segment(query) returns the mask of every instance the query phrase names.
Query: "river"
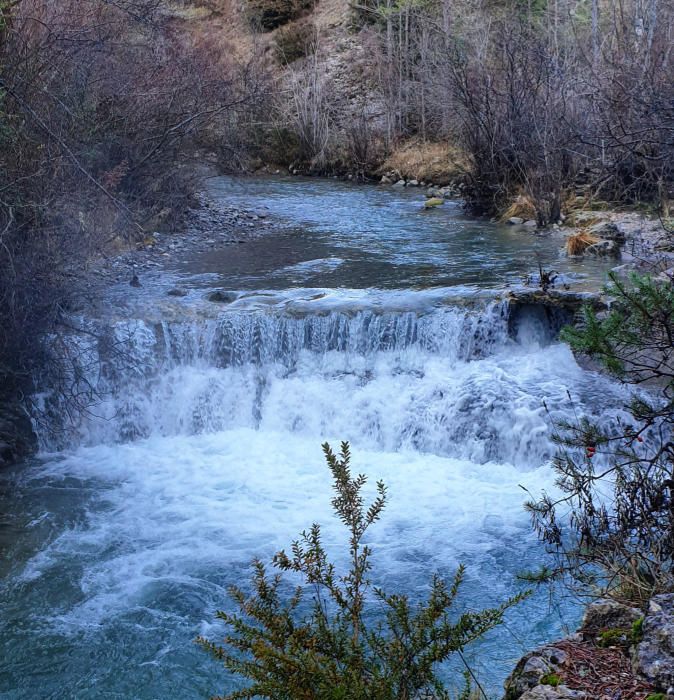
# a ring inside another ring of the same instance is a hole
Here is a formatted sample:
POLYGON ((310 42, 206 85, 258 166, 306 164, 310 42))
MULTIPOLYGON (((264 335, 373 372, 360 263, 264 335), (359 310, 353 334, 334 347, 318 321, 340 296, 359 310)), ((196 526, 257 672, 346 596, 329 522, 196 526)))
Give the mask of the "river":
MULTIPOLYGON (((455 201, 433 211, 422 211, 420 192, 356 186, 329 180, 219 178, 210 182, 211 195, 285 221, 280 229, 249 243, 168 258, 163 268, 144 274, 142 289, 113 284, 97 307, 76 319, 84 331, 70 338, 72 386, 95 388, 100 397, 85 409, 66 412, 47 384, 39 389, 45 412, 38 428, 42 449, 37 457, 0 475, 1 617, 0 698, 81 698, 198 699, 236 686, 192 641, 199 633, 217 639, 216 608, 232 609, 225 588, 233 582, 245 586, 252 557, 267 559, 313 522, 322 523, 329 552, 343 562, 344 536, 330 509, 330 479, 321 454, 321 442, 352 442, 354 469, 388 485, 391 504, 371 532, 376 584, 417 597, 425 594, 432 571, 450 578, 461 561, 469 568, 458 610, 492 605, 523 588, 516 575, 545 561, 522 506, 526 493, 553 487, 551 420, 587 413, 613 418, 623 390, 607 378, 580 368, 568 348, 555 339, 556 328, 539 308, 514 312, 499 293, 505 285, 518 285, 539 266, 555 267, 571 289, 596 289, 606 269, 599 264, 567 261, 560 256, 561 238, 468 218, 455 201), (220 290, 220 302, 208 301, 212 290, 220 290), (166 295, 178 285, 183 296, 166 295)), ((577 622, 578 606, 562 598, 554 605, 542 591, 508 615, 508 623, 471 648, 467 657, 494 695, 519 655, 577 622)))

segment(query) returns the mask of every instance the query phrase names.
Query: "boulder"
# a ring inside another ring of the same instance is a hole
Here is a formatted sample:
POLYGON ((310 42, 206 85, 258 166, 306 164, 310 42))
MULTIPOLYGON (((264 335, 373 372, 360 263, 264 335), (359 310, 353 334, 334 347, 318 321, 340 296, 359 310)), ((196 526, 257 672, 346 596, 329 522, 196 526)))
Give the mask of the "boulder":
POLYGON ((596 223, 596 224, 590 227, 589 232, 592 235, 605 240, 615 241, 621 243, 625 241, 625 235, 615 223, 606 221, 596 223))
POLYGON ((522 697, 529 691, 541 685, 541 681, 544 677, 557 673, 566 661, 566 652, 553 646, 546 646, 531 652, 522 658, 504 684, 506 700, 517 700, 522 697))
POLYGON ((534 220, 528 220, 523 223, 523 225, 526 227, 532 228, 537 227, 537 222, 534 220))
POLYGON ((380 184, 388 185, 392 184, 392 180, 387 176, 385 175, 381 177, 380 184))
POLYGON ((653 596, 649 604, 649 608, 642 627, 643 636, 642 640, 636 647, 633 658, 633 664, 635 672, 643 676, 661 691, 674 696, 674 593, 653 596))
POLYGON ((520 217, 513 216, 508 219, 507 222, 510 225, 520 225, 524 223, 524 219, 520 217))
POLYGON ((228 292, 217 290, 208 294, 207 297, 208 301, 215 303, 230 303, 236 300, 238 296, 233 292, 228 292))
POLYGON ((631 629, 633 624, 643 617, 643 613, 640 609, 622 604, 617 601, 609 599, 600 599, 586 607, 580 632, 585 636, 595 636, 602 631, 616 629, 631 629))
POLYGON ((398 188, 402 188, 406 186, 405 180, 401 179, 399 180, 393 184, 393 187, 398 188))
POLYGON ((609 240, 601 240, 598 242, 590 245, 585 249, 584 254, 586 255, 598 257, 619 257, 620 253, 619 245, 615 241, 609 240))
POLYGON ((444 204, 444 199, 435 197, 431 197, 426 199, 424 203, 424 208, 433 208, 444 204))
POLYGON ((407 183, 408 186, 415 187, 419 186, 419 181, 415 179, 411 179, 413 180, 409 180, 407 183))

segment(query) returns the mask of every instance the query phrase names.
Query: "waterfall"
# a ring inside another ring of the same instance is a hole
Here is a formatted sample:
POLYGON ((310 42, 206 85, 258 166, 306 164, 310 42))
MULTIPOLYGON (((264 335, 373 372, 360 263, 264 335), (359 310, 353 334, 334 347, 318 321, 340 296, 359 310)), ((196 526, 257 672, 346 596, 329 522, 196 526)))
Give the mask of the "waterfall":
POLYGON ((368 449, 391 451, 407 449, 482 463, 492 460, 535 467, 550 457, 552 447, 547 437, 551 424, 542 404, 560 415, 565 411, 568 376, 581 374, 567 348, 551 342, 555 331, 547 317, 529 308, 515 317, 508 301, 484 300, 470 304, 436 304, 415 309, 321 309, 316 314, 290 306, 252 311, 226 308, 214 316, 162 320, 124 319, 111 324, 89 324, 86 334, 72 334, 66 355, 72 384, 81 396, 91 391, 96 398, 82 408, 65 410, 63 396, 47 389, 41 393, 39 431, 43 449, 126 442, 155 436, 194 435, 238 428, 284 431, 321 441, 324 436, 341 436, 368 449))

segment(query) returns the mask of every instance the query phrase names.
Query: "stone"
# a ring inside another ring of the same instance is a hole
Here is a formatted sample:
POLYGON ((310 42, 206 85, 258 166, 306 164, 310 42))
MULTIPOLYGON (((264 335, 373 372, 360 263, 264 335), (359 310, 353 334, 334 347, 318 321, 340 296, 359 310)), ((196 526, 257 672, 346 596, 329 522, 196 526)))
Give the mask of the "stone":
POLYGON ((440 198, 432 197, 426 199, 424 203, 424 207, 428 209, 428 208, 432 208, 440 206, 444 204, 444 199, 440 198))
POLYGON ((674 279, 674 267, 671 267, 663 271, 658 274, 655 279, 660 281, 667 282, 671 283, 674 279))
POLYGON ((181 288, 171 288, 167 293, 168 296, 178 297, 182 297, 187 296, 187 291, 181 288))
POLYGON ((513 225, 520 225, 524 223, 524 219, 517 217, 513 216, 515 217, 510 217, 507 222, 508 224, 513 225))
POLYGON ((387 185, 388 185, 392 184, 392 180, 388 177, 389 176, 383 175, 380 181, 380 184, 387 185))
POLYGON ((620 251, 618 244, 614 241, 610 240, 603 240, 590 245, 585 249, 584 254, 588 256, 603 257, 619 257, 620 251))
POLYGON ((415 187, 419 186, 419 184, 418 180, 414 179, 410 180, 407 183, 408 186, 415 187))
POLYGON ((525 227, 532 228, 537 227, 537 222, 534 220, 528 220, 523 223, 523 224, 525 227))
POLYGON ((630 629, 635 622, 643 617, 643 613, 640 609, 623 604, 611 599, 600 599, 588 605, 585 610, 580 631, 587 636, 595 636, 603 630, 616 629, 630 629))
POLYGON ((621 242, 625 242, 625 235, 616 224, 612 222, 604 221, 605 222, 600 222, 590 227, 589 233, 604 240, 608 240, 612 241, 621 242))
POLYGON ((234 292, 225 292, 220 290, 216 290, 208 294, 207 297, 208 301, 215 303, 230 303, 236 300, 237 296, 234 292))
POLYGON ((567 660, 566 652, 553 646, 546 646, 529 653, 522 658, 504 684, 506 700, 516 700, 532 689, 540 686, 541 679, 547 675, 557 673, 567 660))
POLYGON ((393 186, 393 187, 398 188, 402 188, 406 186, 406 184, 404 180, 403 179, 399 179, 393 186))
POLYGON ((642 626, 643 637, 641 642, 636 647, 633 658, 633 665, 635 672, 643 676, 661 691, 674 695, 674 593, 656 595, 652 598, 642 626))
POLYGON ((134 274, 129 282, 130 286, 138 288, 142 286, 140 281, 137 275, 135 274, 134 274))

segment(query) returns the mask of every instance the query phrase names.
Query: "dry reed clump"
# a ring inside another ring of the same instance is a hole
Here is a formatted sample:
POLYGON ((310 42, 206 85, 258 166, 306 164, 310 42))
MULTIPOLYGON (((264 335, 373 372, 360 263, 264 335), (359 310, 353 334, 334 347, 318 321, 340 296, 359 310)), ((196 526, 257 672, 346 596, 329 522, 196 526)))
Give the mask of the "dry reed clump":
POLYGON ((393 171, 399 173, 402 178, 409 179, 415 179, 439 185, 447 185, 452 183, 463 176, 467 171, 465 155, 455 146, 447 142, 424 142, 413 140, 405 143, 394 149, 379 169, 379 174, 383 174, 393 171))
POLYGON ((537 218, 536 208, 530 198, 524 195, 519 195, 511 205, 502 213, 501 218, 502 222, 506 222, 511 218, 516 217, 525 220, 536 220, 537 218))
POLYGON ((600 239, 586 231, 581 231, 568 237, 566 242, 565 249, 568 256, 577 256, 582 255, 589 246, 599 242, 600 239))

